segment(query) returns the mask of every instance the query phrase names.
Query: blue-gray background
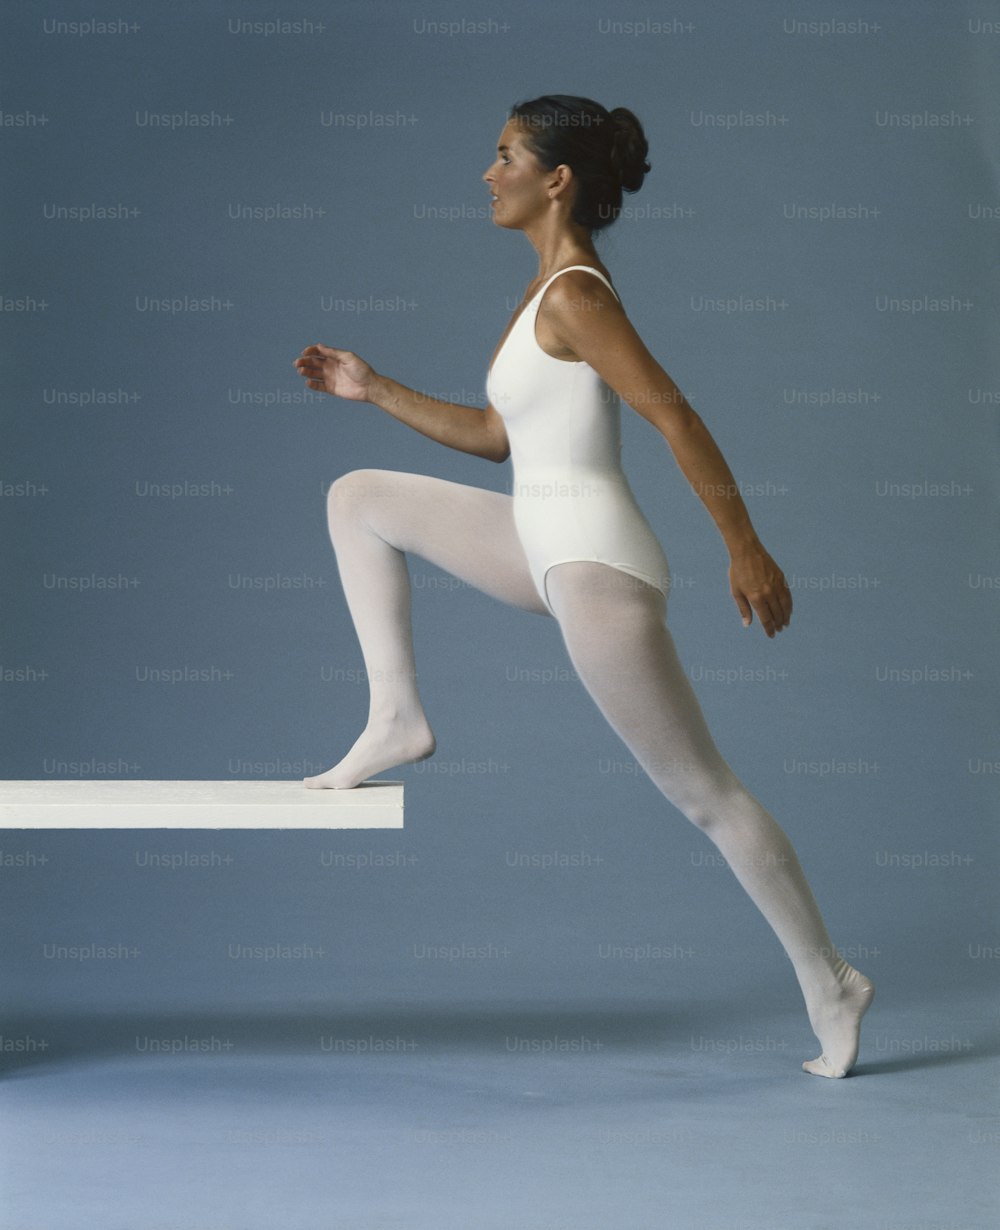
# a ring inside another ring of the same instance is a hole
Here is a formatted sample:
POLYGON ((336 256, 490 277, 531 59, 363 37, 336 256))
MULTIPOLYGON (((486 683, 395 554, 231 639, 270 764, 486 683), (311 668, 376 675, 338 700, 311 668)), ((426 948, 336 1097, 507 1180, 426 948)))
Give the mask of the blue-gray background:
MULTIPOLYGON (((3 57, 3 632, 3 778, 299 778, 341 758, 367 713, 362 665, 326 535, 323 492, 333 478, 361 465, 413 470, 507 491, 510 469, 438 447, 375 409, 305 393, 291 361, 314 340, 354 349, 387 374, 437 397, 483 405, 485 366, 538 261, 524 237, 492 225, 482 178, 511 103, 547 92, 579 93, 635 110, 647 129, 653 173, 599 246, 640 334, 706 420, 742 485, 758 531, 794 585, 793 625, 774 641, 739 625, 718 534, 652 427, 623 407, 626 468, 675 572, 669 623, 725 756, 791 834, 838 944, 898 1000, 983 983, 999 955, 995 911, 997 488, 996 232, 999 218, 996 6, 972 3, 682 5, 297 3, 75 5, 6 5, 3 57), (58 25, 91 19, 123 23, 115 34, 58 25), (833 34, 812 22, 858 22, 833 34)), ((440 747, 434 760, 385 774, 407 783, 403 832, 6 832, 7 1005, 201 1007, 397 1001, 734 995, 764 978, 795 1004, 797 991, 777 942, 706 841, 661 799, 570 675, 556 624, 503 607, 411 558, 420 679, 440 747), (48 959, 46 945, 134 948, 129 959, 48 959), (267 961, 231 957, 241 945, 306 945, 312 955, 267 961), (659 945, 650 960, 606 958, 602 945, 659 945)))

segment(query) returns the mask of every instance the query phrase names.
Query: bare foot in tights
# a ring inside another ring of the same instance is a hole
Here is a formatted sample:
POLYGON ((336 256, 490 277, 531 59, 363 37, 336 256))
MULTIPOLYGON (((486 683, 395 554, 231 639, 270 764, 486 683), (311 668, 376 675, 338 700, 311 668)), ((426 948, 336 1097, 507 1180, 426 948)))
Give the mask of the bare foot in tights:
POLYGON ((861 1020, 874 998, 875 988, 873 982, 840 957, 835 967, 836 987, 821 996, 808 996, 807 1008, 811 1024, 822 1048, 822 1054, 814 1060, 803 1062, 802 1068, 811 1074, 833 1078, 844 1077, 854 1064, 858 1053, 861 1020))
POLYGON ((399 719, 376 722, 371 721, 344 758, 333 767, 322 774, 304 778, 304 786, 313 789, 352 789, 367 779, 392 767, 425 759, 432 755, 436 748, 436 740, 426 718, 421 717, 406 721, 399 719))

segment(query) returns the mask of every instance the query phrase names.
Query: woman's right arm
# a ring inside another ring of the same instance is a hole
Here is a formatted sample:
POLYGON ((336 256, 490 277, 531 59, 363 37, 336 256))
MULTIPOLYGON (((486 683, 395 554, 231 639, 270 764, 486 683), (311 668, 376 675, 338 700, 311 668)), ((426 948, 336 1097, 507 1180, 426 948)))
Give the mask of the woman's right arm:
POLYGON ((325 392, 350 400, 370 402, 420 433, 446 446, 501 463, 509 456, 509 446, 503 420, 490 404, 483 412, 476 407, 442 401, 420 393, 374 371, 368 363, 352 352, 321 345, 306 347, 294 364, 312 390, 325 392))

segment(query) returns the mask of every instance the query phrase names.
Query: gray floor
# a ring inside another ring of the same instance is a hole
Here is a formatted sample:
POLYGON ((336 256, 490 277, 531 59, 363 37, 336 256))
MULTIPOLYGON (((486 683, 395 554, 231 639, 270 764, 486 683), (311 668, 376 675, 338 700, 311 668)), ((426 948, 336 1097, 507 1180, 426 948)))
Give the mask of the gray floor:
POLYGON ((866 1018, 861 1060, 848 1079, 829 1082, 798 1070, 815 1049, 793 993, 769 1005, 737 988, 728 995, 581 1005, 553 1004, 373 1007, 367 1013, 314 1003, 286 1016, 277 1011, 26 1018, 6 1022, 2 1108, 2 1230, 458 1230, 983 1230, 1000 1224, 995 1008, 985 993, 878 999, 866 1018), (45 1038, 45 1051, 11 1054, 10 1039, 45 1038), (177 1052, 153 1053, 153 1039, 177 1052))

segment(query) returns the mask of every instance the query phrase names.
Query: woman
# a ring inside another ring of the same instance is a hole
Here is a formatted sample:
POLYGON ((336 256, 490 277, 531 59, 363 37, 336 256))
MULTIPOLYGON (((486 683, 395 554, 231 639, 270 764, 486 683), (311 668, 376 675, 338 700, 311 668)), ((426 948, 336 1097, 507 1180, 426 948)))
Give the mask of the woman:
POLYGON ((371 702, 366 729, 339 764, 304 783, 307 787, 348 789, 390 767, 430 756, 437 745, 417 691, 410 622, 410 587, 404 552, 412 552, 506 603, 556 619, 574 668, 601 711, 667 799, 712 840, 778 936, 795 970, 823 1054, 802 1067, 817 1076, 843 1077, 856 1061, 861 1018, 874 998, 874 985, 837 954, 788 837, 733 773, 716 748, 665 623, 668 564, 619 467, 620 397, 658 429, 720 530, 730 554, 729 586, 746 627, 756 615, 769 638, 788 625, 793 605, 783 574, 757 538, 731 472, 704 424, 634 331, 596 254, 591 235, 619 216, 623 190, 635 192, 649 169, 644 131, 631 111, 556 94, 517 104, 501 133, 495 161, 484 174, 495 224, 524 233, 539 254, 539 270, 496 350, 488 374, 486 411, 430 399, 380 374, 352 352, 321 345, 307 347, 295 364, 311 389, 373 404, 443 445, 500 462, 511 456, 515 483, 510 496, 426 476, 375 469, 352 471, 330 485, 328 524, 345 593, 367 667, 371 702))

